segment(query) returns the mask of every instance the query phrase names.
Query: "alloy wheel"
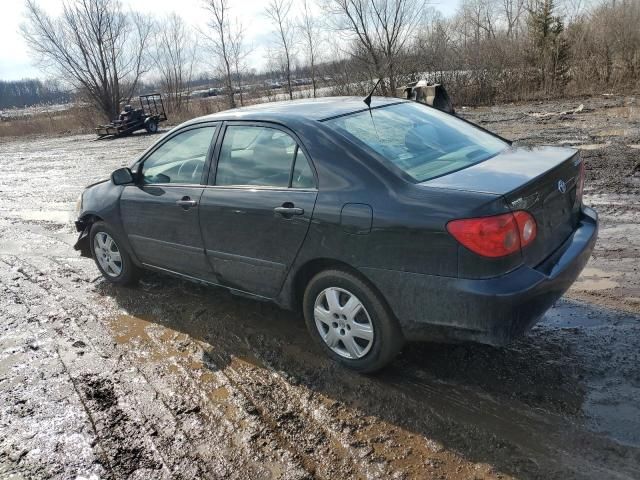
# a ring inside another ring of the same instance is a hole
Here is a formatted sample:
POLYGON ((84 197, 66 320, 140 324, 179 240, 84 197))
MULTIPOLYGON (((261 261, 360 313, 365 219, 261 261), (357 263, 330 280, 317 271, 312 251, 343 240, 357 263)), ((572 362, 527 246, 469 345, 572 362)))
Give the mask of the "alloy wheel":
POLYGON ((374 339, 374 327, 368 312, 362 302, 353 293, 341 288, 331 287, 320 292, 315 301, 314 308, 314 321, 322 339, 331 350, 341 356, 348 359, 358 359, 364 357, 371 349, 374 339))
POLYGON ((95 257, 105 274, 113 278, 117 277, 122 273, 123 265, 121 254, 118 245, 108 233, 104 232, 98 232, 94 237, 93 242, 95 257))

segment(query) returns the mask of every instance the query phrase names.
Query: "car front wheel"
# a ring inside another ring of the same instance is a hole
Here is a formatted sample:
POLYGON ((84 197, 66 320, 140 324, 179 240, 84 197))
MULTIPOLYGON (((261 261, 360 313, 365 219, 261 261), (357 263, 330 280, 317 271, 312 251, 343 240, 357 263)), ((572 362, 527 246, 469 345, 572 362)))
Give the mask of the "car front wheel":
POLYGON ((346 367, 365 373, 375 372, 388 364, 399 352, 404 342, 402 334, 395 318, 375 291, 362 280, 348 272, 339 270, 329 270, 317 274, 309 283, 304 294, 303 305, 306 323, 311 334, 329 356, 346 367))
POLYGON ((92 226, 90 234, 92 255, 98 268, 106 280, 111 283, 122 285, 127 285, 135 283, 138 278, 139 272, 138 268, 134 265, 130 256, 117 239, 117 237, 109 227, 102 222, 97 222, 92 226))

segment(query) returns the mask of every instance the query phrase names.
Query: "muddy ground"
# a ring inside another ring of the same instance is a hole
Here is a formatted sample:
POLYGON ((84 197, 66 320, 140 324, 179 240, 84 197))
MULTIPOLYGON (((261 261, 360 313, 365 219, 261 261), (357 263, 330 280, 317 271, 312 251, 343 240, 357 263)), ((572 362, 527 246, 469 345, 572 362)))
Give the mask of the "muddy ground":
POLYGON ((337 368, 311 343, 299 315, 231 295, 220 289, 206 288, 148 273, 137 288, 115 288, 102 281, 92 261, 78 257, 71 247, 76 236, 71 222, 76 198, 83 187, 131 160, 158 137, 145 135, 95 143, 92 136, 34 137, 0 141, 0 478, 113 479, 215 478, 262 479, 432 478, 437 479, 551 478, 640 479, 640 261, 640 174, 632 174, 640 152, 640 104, 632 97, 611 96, 479 109, 460 109, 462 114, 520 143, 576 145, 587 160, 586 202, 600 211, 602 226, 599 243, 587 269, 572 289, 526 337, 503 349, 477 345, 410 344, 392 366, 379 376, 362 376, 337 368))

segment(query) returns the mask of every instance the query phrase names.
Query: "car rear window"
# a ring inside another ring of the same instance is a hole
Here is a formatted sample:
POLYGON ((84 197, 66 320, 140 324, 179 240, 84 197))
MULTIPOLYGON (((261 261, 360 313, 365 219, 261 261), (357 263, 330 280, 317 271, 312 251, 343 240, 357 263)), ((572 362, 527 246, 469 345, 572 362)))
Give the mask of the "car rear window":
POLYGON ((509 146, 506 142, 453 116, 418 103, 405 102, 351 114, 327 120, 326 124, 349 138, 365 145, 378 153, 417 182, 421 182, 453 172, 483 161, 497 154, 509 146))

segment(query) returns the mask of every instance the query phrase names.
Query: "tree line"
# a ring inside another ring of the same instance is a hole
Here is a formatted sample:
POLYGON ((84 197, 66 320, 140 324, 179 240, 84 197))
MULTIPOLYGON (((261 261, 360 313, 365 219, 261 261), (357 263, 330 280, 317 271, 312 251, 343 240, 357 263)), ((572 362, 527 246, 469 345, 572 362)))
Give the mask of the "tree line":
POLYGON ((45 82, 35 79, 26 79, 14 81, 4 81, 0 80, 0 109, 29 106, 41 104, 54 104, 65 103, 71 100, 72 94, 68 90, 63 88, 58 82, 53 81, 45 82))
MULTIPOLYGON (((636 89, 640 73, 640 2, 633 0, 462 0, 454 15, 445 17, 423 0, 296 0, 268 0, 262 14, 274 33, 267 53, 266 76, 277 79, 289 98, 295 97, 297 75, 304 71, 309 78, 308 95, 317 96, 319 84, 331 78, 331 88, 321 93, 360 94, 381 78, 379 94, 396 95, 404 83, 422 78, 445 84, 457 103, 472 104, 596 92, 613 88, 636 89)), ((207 16, 206 28, 194 29, 177 14, 158 19, 126 11, 119 0, 67 0, 60 15, 54 18, 41 9, 37 0, 26 0, 27 18, 21 30, 33 54, 109 118, 140 89, 143 78, 154 76, 172 108, 178 110, 188 107, 188 92, 197 77, 206 74, 219 80, 230 108, 246 103, 243 82, 256 75, 248 61, 250 50, 240 9, 229 0, 201 0, 207 16)))

